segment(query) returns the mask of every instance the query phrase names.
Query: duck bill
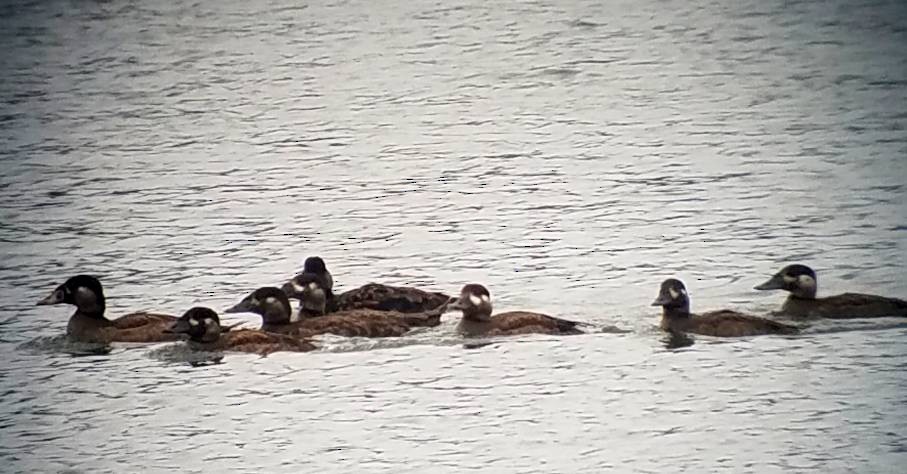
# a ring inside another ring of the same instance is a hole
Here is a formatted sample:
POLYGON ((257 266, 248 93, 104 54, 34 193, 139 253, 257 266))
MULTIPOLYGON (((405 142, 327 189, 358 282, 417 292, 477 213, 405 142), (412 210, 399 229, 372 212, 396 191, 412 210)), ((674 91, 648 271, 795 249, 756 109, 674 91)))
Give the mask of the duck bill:
POLYGON ((462 310, 467 306, 463 302, 463 297, 459 298, 453 297, 455 298, 451 298, 447 304, 446 311, 462 310))
POLYGON ((58 288, 52 292, 46 297, 38 301, 35 305, 51 305, 60 304, 64 302, 64 295, 62 289, 58 288))
POLYGON ((187 320, 183 319, 178 319, 168 328, 164 330, 165 333, 178 334, 184 334, 190 332, 190 325, 187 320))
POLYGON ((761 284, 754 287, 755 290, 771 290, 784 289, 785 283, 782 276, 780 274, 776 274, 768 280, 761 284))
POLYGON ((224 313, 248 313, 252 312, 252 306, 249 300, 244 299, 232 307, 228 308, 229 309, 224 310, 224 313))
POLYGON ((668 294, 662 293, 651 303, 651 306, 666 306, 674 300, 668 294))

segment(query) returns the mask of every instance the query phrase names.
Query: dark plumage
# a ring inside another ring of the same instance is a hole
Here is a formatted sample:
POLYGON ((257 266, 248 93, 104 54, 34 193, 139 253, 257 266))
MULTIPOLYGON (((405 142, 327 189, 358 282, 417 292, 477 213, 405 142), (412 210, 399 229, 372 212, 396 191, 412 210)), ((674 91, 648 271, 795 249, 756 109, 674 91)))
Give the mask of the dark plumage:
POLYGON ((317 349, 311 342, 302 338, 270 333, 258 330, 244 329, 233 330, 226 332, 221 328, 218 315, 212 309, 201 307, 196 307, 190 309, 171 325, 169 330, 176 334, 185 334, 189 336, 189 344, 193 349, 213 352, 230 351, 253 353, 264 355, 274 352, 282 351, 305 352, 317 349))
POLYGON ((774 290, 779 289, 788 291, 789 295, 778 314, 790 317, 809 318, 819 317, 836 319, 882 317, 887 316, 907 316, 907 301, 900 299, 867 294, 847 293, 817 299, 817 277, 812 269, 804 265, 795 264, 786 266, 764 283, 754 288, 758 290, 774 290))
POLYGON ((78 275, 69 279, 58 287, 49 295, 36 304, 40 305, 69 304, 74 305, 77 309, 68 322, 67 331, 68 337, 75 341, 97 343, 124 342, 156 342, 178 340, 178 336, 164 332, 177 318, 173 316, 143 312, 130 313, 114 320, 107 319, 104 314, 106 309, 105 298, 101 284, 96 278, 85 275, 78 275))
POLYGON ((663 330, 673 333, 689 333, 720 337, 737 337, 770 334, 795 334, 799 331, 796 327, 784 324, 768 319, 745 314, 729 310, 720 310, 697 314, 691 313, 689 296, 682 282, 676 279, 666 279, 661 286, 659 295, 652 305, 663 307, 663 314, 660 325, 663 330))
POLYGON ((579 334, 583 332, 577 328, 580 323, 533 312, 517 311, 500 313, 492 316, 491 295, 484 286, 477 284, 467 284, 462 289, 459 297, 446 306, 448 310, 461 310, 463 315, 457 329, 463 335, 468 337, 477 336, 498 336, 537 333, 546 334, 579 334))
POLYGON ((306 337, 328 333, 348 337, 400 337, 416 326, 437 326, 444 308, 438 308, 429 312, 407 314, 396 312, 388 312, 365 309, 344 311, 323 315, 326 302, 326 292, 313 280, 306 283, 302 293, 301 320, 292 323, 290 317, 291 312, 289 300, 282 290, 271 287, 260 288, 226 311, 230 313, 243 312, 251 312, 262 316, 263 322, 261 329, 265 331, 306 337))
POLYGON ((405 313, 417 313, 431 310, 450 300, 448 296, 441 293, 429 292, 410 287, 401 287, 372 283, 336 295, 333 291, 333 278, 320 257, 311 257, 306 260, 304 270, 281 287, 288 297, 301 300, 306 285, 311 282, 317 283, 326 293, 327 300, 326 309, 327 313, 357 309, 370 309, 382 311, 395 311, 405 313))

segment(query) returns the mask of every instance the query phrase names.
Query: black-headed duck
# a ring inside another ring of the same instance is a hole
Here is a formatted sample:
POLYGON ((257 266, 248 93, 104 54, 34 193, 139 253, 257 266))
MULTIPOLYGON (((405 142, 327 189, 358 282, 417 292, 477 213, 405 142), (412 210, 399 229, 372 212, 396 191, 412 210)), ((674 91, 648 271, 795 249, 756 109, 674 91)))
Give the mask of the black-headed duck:
POLYGON ((439 324, 443 307, 430 312, 408 314, 364 309, 344 311, 323 315, 328 292, 319 286, 316 278, 305 283, 300 313, 302 319, 292 322, 290 317, 291 312, 289 300, 282 290, 272 287, 264 287, 256 290, 234 306, 224 312, 230 313, 249 312, 261 315, 263 322, 261 329, 265 331, 309 337, 314 335, 327 333, 347 337, 400 337, 416 326, 435 326, 439 324))
POLYGON ((457 328, 458 332, 466 337, 483 336, 499 336, 536 333, 543 334, 579 334, 583 332, 576 327, 581 323, 558 318, 539 313, 520 311, 505 312, 492 315, 492 302, 490 293, 485 287, 479 284, 467 284, 462 289, 459 297, 455 299, 447 306, 448 310, 462 310, 462 318, 457 328))
POLYGON ((98 279, 87 275, 76 275, 57 287, 50 295, 39 301, 37 305, 71 304, 77 307, 76 312, 70 317, 67 328, 67 336, 75 341, 97 343, 124 342, 144 343, 179 340, 178 336, 164 331, 178 318, 174 316, 144 312, 131 313, 112 320, 105 318, 106 304, 102 286, 98 279))
POLYGON ((907 301, 900 299, 867 294, 847 293, 817 299, 817 278, 815 272, 809 267, 798 263, 784 267, 767 281, 755 287, 756 290, 784 290, 790 292, 781 309, 776 314, 790 317, 811 318, 815 317, 836 319, 881 317, 888 316, 907 316, 907 301))
POLYGON ((189 344, 192 349, 212 352, 230 351, 253 353, 264 355, 280 351, 305 352, 317 349, 312 343, 304 338, 272 333, 253 329, 234 329, 227 332, 220 325, 218 314, 209 308, 201 307, 195 307, 188 310, 170 326, 169 331, 175 334, 185 334, 189 336, 189 344))
POLYGON ((660 326, 663 330, 673 333, 688 333, 720 337, 737 337, 770 334, 795 334, 799 331, 797 327, 780 323, 775 321, 730 310, 719 310, 696 314, 690 313, 690 299, 684 284, 679 280, 671 278, 663 282, 658 296, 652 305, 664 307, 660 326))

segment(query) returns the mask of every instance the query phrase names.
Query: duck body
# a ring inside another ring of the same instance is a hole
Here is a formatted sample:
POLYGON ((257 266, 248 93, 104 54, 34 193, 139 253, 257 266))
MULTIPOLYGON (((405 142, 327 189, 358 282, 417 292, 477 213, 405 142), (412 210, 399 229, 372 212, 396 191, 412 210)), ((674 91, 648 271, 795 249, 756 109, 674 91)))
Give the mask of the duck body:
POLYGON ((672 333, 686 333, 717 337, 740 337, 773 334, 795 334, 799 332, 799 328, 768 319, 730 310, 719 310, 696 314, 690 312, 690 303, 688 294, 683 283, 676 279, 671 278, 664 281, 661 286, 659 295, 651 305, 664 307, 660 326, 662 330, 672 333))
POLYGON ((105 299, 102 286, 96 278, 85 275, 79 275, 69 279, 63 284, 59 286, 48 296, 37 303, 39 305, 70 304, 77 306, 76 312, 71 316, 67 325, 67 336, 74 341, 96 343, 126 342, 139 343, 161 342, 179 340, 180 336, 167 332, 168 328, 178 319, 174 316, 144 312, 131 313, 112 320, 105 317, 105 299))
POLYGON ((578 327, 581 323, 567 320, 540 313, 521 311, 504 312, 492 315, 492 306, 490 294, 484 286, 477 284, 468 284, 463 287, 459 297, 449 303, 446 309, 457 309, 462 311, 463 315, 457 327, 457 331, 465 337, 498 336, 504 336, 526 334, 544 334, 563 335, 580 334, 584 333, 578 327))
POLYGON ((834 319, 867 318, 894 316, 907 316, 907 301, 899 299, 867 294, 853 293, 846 293, 838 295, 818 298, 806 299, 789 295, 780 309, 774 314, 795 318, 823 318, 834 319))
POLYGON ((487 320, 481 320, 463 317, 457 327, 457 332, 466 337, 487 336, 501 336, 527 334, 550 334, 559 335, 582 334, 581 330, 577 328, 579 323, 539 313, 520 311, 514 311, 495 314, 487 320))
POLYGON ((209 308, 197 307, 189 310, 170 327, 170 331, 177 334, 185 334, 189 336, 188 346, 194 350, 210 352, 223 352, 227 351, 251 353, 265 355, 275 352, 287 351, 292 352, 306 352, 316 349, 315 345, 303 338, 251 329, 236 329, 224 332, 219 322, 219 318, 215 312, 209 308))
POLYGON ((345 311, 359 309, 369 309, 381 311, 394 311, 402 313, 415 313, 433 310, 450 300, 449 296, 442 293, 426 291, 411 287, 405 287, 393 286, 375 283, 369 283, 358 288, 341 293, 328 303, 328 312, 345 311))
POLYGON ((261 287, 226 312, 251 312, 261 315, 263 320, 262 330, 275 333, 306 337, 328 333, 345 337, 401 337, 415 327, 429 327, 439 325, 443 308, 437 308, 431 312, 413 313, 386 312, 367 309, 346 310, 325 315, 324 310, 328 294, 315 280, 307 282, 302 295, 300 313, 301 320, 290 322, 290 302, 282 290, 271 287, 261 287))
POLYGON ((774 314, 795 318, 827 318, 834 319, 867 318, 894 316, 907 316, 907 300, 868 294, 847 293, 821 298, 816 297, 817 291, 817 275, 810 267, 800 264, 792 264, 784 267, 767 281, 754 288, 758 290, 783 290, 790 293, 779 311, 774 314))
POLYGON ((688 313, 684 315, 663 315, 660 326, 663 331, 674 333, 689 333, 717 337, 740 337, 770 334, 795 334, 799 332, 796 327, 768 319, 728 310, 719 310, 696 314, 688 313))

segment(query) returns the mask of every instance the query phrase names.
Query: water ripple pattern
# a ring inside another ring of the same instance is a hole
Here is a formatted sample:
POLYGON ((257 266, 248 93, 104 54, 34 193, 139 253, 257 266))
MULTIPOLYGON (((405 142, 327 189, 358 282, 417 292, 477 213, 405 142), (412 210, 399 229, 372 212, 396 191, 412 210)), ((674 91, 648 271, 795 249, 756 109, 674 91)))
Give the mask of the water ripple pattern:
POLYGON ((0 302, 0 456, 6 472, 604 472, 895 472, 907 462, 906 323, 896 320, 819 323, 800 336, 673 344, 658 332, 652 302, 662 279, 677 275, 690 288, 694 310, 726 306, 763 313, 779 305, 783 295, 751 290, 785 262, 804 261, 819 270, 821 294, 854 291, 907 296, 907 9, 901 1, 644 1, 406 2, 252 0, 212 2, 31 0, 0 4, 0 302), (454 335, 455 314, 441 326, 397 341, 324 340, 315 354, 232 355, 200 368, 172 361, 173 348, 117 346, 109 353, 59 348, 70 308, 34 306, 34 302, 73 273, 92 273, 104 281, 111 315, 144 308, 178 314, 196 303, 223 310, 259 285, 280 283, 315 253, 326 259, 340 289, 377 281, 455 292, 466 281, 488 285, 499 309, 533 309, 619 329, 568 338, 529 336, 469 349, 454 335))

